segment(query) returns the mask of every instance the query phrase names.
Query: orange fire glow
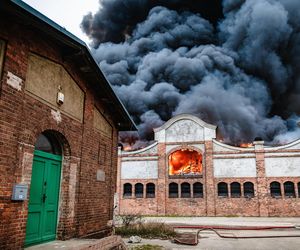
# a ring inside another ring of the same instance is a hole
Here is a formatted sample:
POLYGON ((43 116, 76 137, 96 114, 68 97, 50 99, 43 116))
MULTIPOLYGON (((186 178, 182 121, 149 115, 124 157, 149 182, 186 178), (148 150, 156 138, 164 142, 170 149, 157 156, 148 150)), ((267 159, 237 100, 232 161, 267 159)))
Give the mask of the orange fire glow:
POLYGON ((238 146, 246 148, 250 147, 253 147, 253 144, 251 143, 242 143, 238 146))
POLYGON ((125 145, 127 146, 124 146, 123 150, 126 151, 131 151, 132 149, 133 148, 129 145, 125 145))
POLYGON ((202 155, 195 151, 186 149, 187 150, 178 150, 172 153, 169 157, 169 175, 190 175, 201 174, 202 172, 202 155))

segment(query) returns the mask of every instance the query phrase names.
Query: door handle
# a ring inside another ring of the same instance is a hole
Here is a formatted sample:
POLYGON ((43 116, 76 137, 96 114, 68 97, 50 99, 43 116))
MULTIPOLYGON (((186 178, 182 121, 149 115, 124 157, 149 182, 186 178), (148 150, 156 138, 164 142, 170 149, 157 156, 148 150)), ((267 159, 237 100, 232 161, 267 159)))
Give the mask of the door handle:
POLYGON ((42 200, 44 204, 47 197, 46 194, 43 194, 42 200))

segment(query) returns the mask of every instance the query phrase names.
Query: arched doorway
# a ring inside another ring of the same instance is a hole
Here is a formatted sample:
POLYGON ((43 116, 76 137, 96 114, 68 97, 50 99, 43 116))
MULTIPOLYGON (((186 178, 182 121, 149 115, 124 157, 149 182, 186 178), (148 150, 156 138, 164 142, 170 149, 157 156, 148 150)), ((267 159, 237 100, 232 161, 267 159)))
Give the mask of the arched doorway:
POLYGON ((59 194, 62 157, 62 148, 59 142, 53 133, 45 131, 39 136, 35 144, 34 156, 32 170, 30 189, 30 194, 28 206, 28 216, 26 230, 25 246, 42 243, 48 241, 55 240, 56 236, 59 194))

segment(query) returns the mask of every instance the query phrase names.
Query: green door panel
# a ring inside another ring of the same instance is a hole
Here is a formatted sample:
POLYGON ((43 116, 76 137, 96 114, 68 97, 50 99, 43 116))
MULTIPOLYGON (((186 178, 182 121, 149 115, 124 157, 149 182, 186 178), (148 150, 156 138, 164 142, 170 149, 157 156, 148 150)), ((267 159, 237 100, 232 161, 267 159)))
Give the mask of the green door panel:
POLYGON ((36 150, 34 154, 30 191, 30 195, 28 207, 28 216, 26 230, 25 246, 26 246, 56 239, 57 216, 58 212, 58 202, 60 182, 61 164, 61 156, 54 155, 36 150))

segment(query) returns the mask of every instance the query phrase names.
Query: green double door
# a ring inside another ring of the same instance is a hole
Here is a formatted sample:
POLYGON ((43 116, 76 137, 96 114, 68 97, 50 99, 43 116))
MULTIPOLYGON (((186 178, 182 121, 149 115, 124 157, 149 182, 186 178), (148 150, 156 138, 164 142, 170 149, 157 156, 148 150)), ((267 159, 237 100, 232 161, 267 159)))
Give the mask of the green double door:
POLYGON ((57 217, 58 211, 59 190, 60 184, 61 162, 61 156, 55 155, 41 151, 35 150, 33 162, 31 183, 30 188, 30 193, 26 231, 25 246, 31 245, 53 240, 56 238, 57 217))

